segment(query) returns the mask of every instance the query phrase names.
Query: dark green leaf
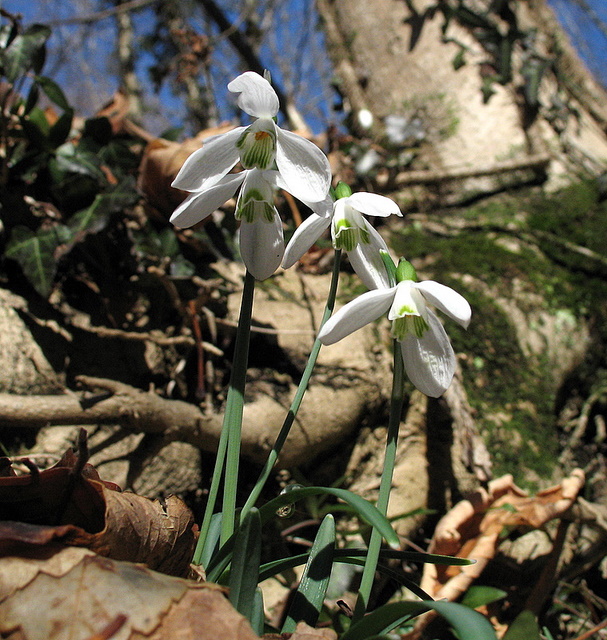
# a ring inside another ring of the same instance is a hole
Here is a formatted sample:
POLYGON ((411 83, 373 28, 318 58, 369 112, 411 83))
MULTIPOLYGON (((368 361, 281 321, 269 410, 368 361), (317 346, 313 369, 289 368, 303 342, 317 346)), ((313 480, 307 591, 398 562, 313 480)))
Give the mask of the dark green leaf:
POLYGON ((315 626, 323 604, 331 573, 333 562, 333 553, 335 546, 335 522, 333 516, 328 514, 323 520, 319 528, 312 547, 297 590, 292 599, 281 633, 293 633, 298 622, 303 621, 311 627, 315 626))
POLYGON ((514 620, 510 625, 506 633, 503 637, 503 640, 540 640, 540 630, 535 616, 531 611, 523 610, 514 620))
POLYGON ((118 185, 112 190, 105 193, 98 194, 92 204, 88 207, 78 212, 72 216, 69 222, 69 227, 73 235, 80 238, 89 233, 96 233, 105 228, 112 214, 121 211, 137 202, 139 197, 130 179, 118 185))
POLYGON ((57 170, 64 172, 80 174, 92 177, 97 179, 104 183, 106 182, 105 177, 99 166, 98 160, 95 154, 81 151, 71 143, 65 143, 56 150, 55 157, 57 170))
POLYGON ((14 83, 19 77, 24 75, 31 69, 40 69, 44 59, 44 46, 52 31, 46 25, 34 24, 27 29, 24 33, 16 36, 5 51, 3 52, 2 61, 5 76, 9 82, 14 83))
POLYGON ((69 237, 69 231, 61 224, 42 229, 35 233, 25 226, 18 226, 14 228, 6 250, 6 256, 15 260, 20 264, 25 275, 39 293, 45 297, 50 293, 57 266, 55 254, 58 247, 66 242, 69 237))
POLYGON ((234 608, 250 621, 252 621, 255 608, 255 594, 257 587, 261 554, 261 519, 257 508, 252 508, 245 517, 242 524, 236 533, 235 538, 229 584, 229 599, 234 608))
POLYGON ((0 50, 5 49, 10 43, 17 34, 18 33, 17 28, 15 23, 11 23, 0 26, 0 50))
POLYGON ((104 145, 108 143, 112 136, 112 128, 109 119, 105 117, 96 117, 87 119, 84 126, 83 135, 85 137, 89 137, 99 144, 104 145))
POLYGON ((384 634, 412 618, 433 609, 447 620, 458 636, 460 640, 496 640, 495 632, 488 620, 478 613, 460 604, 441 601, 424 601, 418 602, 406 601, 387 604, 369 614, 353 625, 342 635, 340 640, 365 640, 370 637, 384 634))
POLYGON ((65 142, 70 133, 73 119, 73 110, 69 109, 62 114, 51 128, 49 132, 49 141, 53 147, 57 147, 65 142))
POLYGON ((33 83, 28 94, 24 108, 24 114, 27 116, 36 105, 39 97, 39 89, 37 85, 33 83))
POLYGON ((59 85, 56 82, 49 78, 44 76, 36 76, 35 80, 37 84, 51 101, 63 110, 67 111, 71 109, 68 101, 59 85))
POLYGON ((159 137, 162 139, 172 141, 178 141, 183 133, 183 127, 172 127, 162 132, 159 137))
POLYGON ((462 604, 473 609, 483 606, 502 599, 507 596, 507 592, 494 587, 478 585, 473 585, 467 591, 461 601, 462 604))

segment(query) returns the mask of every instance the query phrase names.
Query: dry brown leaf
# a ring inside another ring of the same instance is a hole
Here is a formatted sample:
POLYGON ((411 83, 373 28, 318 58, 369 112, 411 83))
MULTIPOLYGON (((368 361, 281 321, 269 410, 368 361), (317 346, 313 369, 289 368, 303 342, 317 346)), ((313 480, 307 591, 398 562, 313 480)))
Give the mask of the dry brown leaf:
POLYGON ((224 590, 216 585, 196 583, 154 572, 140 565, 103 558, 85 549, 65 548, 45 559, 11 557, 0 559, 0 635, 15 640, 70 640, 74 638, 111 638, 115 640, 218 640, 253 640, 257 638, 245 618, 235 611, 226 599, 224 590))
POLYGON ((444 598, 451 601, 458 599, 480 575, 490 560, 495 556, 503 531, 516 528, 537 529, 550 520, 558 517, 572 505, 585 480, 583 470, 576 469, 558 485, 530 497, 513 483, 512 476, 508 475, 490 482, 487 490, 481 489, 468 499, 460 502, 439 521, 428 551, 432 553, 459 556, 476 560, 475 564, 462 567, 449 567, 425 564, 420 586, 435 599, 444 598))
MULTIPOLYGON (((434 598, 454 601, 461 597, 481 574, 498 549, 503 531, 514 529, 537 529, 550 520, 558 517, 572 505, 585 481, 582 469, 575 469, 561 484, 530 497, 514 483, 511 475, 506 475, 489 483, 487 490, 481 488, 470 497, 457 504, 439 521, 428 549, 429 553, 449 555, 474 559, 476 564, 460 567, 425 564, 420 587, 434 598)), ((409 640, 417 640, 428 623, 435 616, 434 612, 428 612, 417 619, 414 631, 403 637, 409 640)))
POLYGON ((188 139, 181 143, 174 142, 162 139, 155 139, 149 142, 144 151, 138 174, 138 188, 145 197, 149 204, 163 214, 170 214, 185 198, 186 194, 170 186, 188 156, 202 147, 204 140, 233 129, 233 125, 227 124, 200 132, 195 138, 188 139))
POLYGON ((318 629, 310 626, 303 622, 299 622, 296 627, 295 631, 291 634, 278 634, 274 633, 270 634, 265 634, 262 636, 263 640, 284 640, 288 638, 291 640, 337 640, 337 635, 334 630, 327 628, 318 629))
POLYGON ((21 553, 25 548, 29 554, 44 554, 46 544, 56 544, 85 546, 105 556, 120 560, 146 563, 150 568, 174 575, 187 576, 196 538, 196 529, 191 512, 179 498, 171 496, 163 503, 130 493, 115 490, 116 485, 102 482, 92 465, 81 465, 71 450, 51 469, 37 472, 33 466, 31 475, 0 477, 0 517, 4 521, 0 531, 0 554, 21 553))
POLYGON ((291 635, 291 640, 337 640, 337 635, 334 630, 327 628, 320 629, 311 627, 304 622, 299 622, 296 626, 295 632, 291 635))

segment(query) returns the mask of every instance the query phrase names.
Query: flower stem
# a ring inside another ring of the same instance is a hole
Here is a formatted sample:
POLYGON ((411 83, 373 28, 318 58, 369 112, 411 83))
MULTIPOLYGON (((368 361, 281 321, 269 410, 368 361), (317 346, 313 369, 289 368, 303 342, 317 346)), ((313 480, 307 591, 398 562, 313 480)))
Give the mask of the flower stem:
MULTIPOLYGON (((322 343, 317 338, 314 343, 297 390, 279 433, 258 479, 241 511, 241 520, 254 505, 267 481, 284 445, 308 387, 311 376, 313 372, 322 343)), ((334 260, 332 276, 329 292, 319 330, 333 313, 338 283, 341 258, 341 250, 336 250, 334 260)))
MULTIPOLYGON (((393 381, 384 465, 376 506, 382 514, 386 516, 388 506, 396 457, 397 446, 404 396, 404 365, 399 342, 395 340, 393 344, 394 356, 393 381)), ((374 528, 371 535, 352 622, 354 623, 361 619, 367 611, 369 600, 379 556, 382 538, 378 531, 374 528)))
POLYGON ((244 397, 250 338, 250 334, 255 282, 254 277, 247 271, 245 277, 232 366, 232 370, 228 392, 222 430, 228 430, 227 441, 221 531, 221 544, 225 543, 234 532, 236 500, 240 455, 240 451, 244 397))
POLYGON ((244 390, 247 366, 255 279, 247 271, 245 277, 240 314, 236 337, 232 371, 223 422, 212 479, 198 542, 191 562, 196 565, 200 564, 210 527, 225 466, 227 471, 224 486, 224 508, 222 522, 222 536, 229 537, 234 529, 234 514, 239 457, 244 390), (227 501, 234 505, 230 510, 226 511, 226 499, 228 492, 232 492, 227 501), (230 456, 226 466, 226 455, 230 456), (224 524, 227 520, 224 534, 224 524))

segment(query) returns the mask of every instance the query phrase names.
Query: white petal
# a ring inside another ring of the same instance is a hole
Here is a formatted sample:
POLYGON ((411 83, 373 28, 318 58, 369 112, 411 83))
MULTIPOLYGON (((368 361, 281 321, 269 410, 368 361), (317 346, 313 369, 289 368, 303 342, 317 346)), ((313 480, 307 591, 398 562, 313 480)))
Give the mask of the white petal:
POLYGON ((388 252, 388 248, 385 242, 379 233, 365 220, 365 227, 370 237, 370 244, 358 243, 353 251, 348 252, 348 258, 354 270, 368 289, 378 289, 390 287, 390 282, 386 268, 380 253, 380 251, 388 252))
POLYGON ((343 307, 326 322, 321 329, 318 336, 322 343, 326 345, 335 343, 351 333, 378 318, 388 310, 392 302, 395 291, 395 287, 387 289, 378 289, 366 292, 343 307))
POLYGON ((259 218, 251 223, 242 220, 240 228, 240 250, 243 261, 249 272, 258 280, 264 280, 273 274, 281 263, 284 251, 284 246, 282 222, 277 214, 272 222, 259 218))
POLYGON ((352 195, 347 198, 349 204, 355 209, 363 214, 377 216, 386 217, 393 214, 403 216, 397 204, 392 200, 384 196, 363 192, 359 192, 352 195))
POLYGON ((186 191, 196 191, 215 183, 228 173, 238 162, 240 156, 236 143, 246 127, 239 127, 231 131, 212 138, 206 141, 203 146, 188 157, 178 173, 172 184, 173 187, 186 191))
POLYGON ((311 203, 323 201, 326 197, 330 187, 331 171, 327 157, 315 144, 300 136, 276 127, 277 139, 276 164, 289 192, 300 200, 311 203))
POLYGON ((461 325, 466 329, 471 319, 471 307, 464 297, 449 287, 433 281, 424 281, 413 285, 421 292, 428 301, 461 325))
POLYGON ((290 268, 295 262, 301 258, 304 254, 318 239, 328 227, 330 223, 330 218, 322 217, 312 213, 296 230, 287 245, 282 263, 283 268, 290 268))
POLYGON ((224 177, 220 182, 204 190, 190 194, 172 214, 170 220, 175 226, 182 228, 188 228, 199 222, 208 216, 232 197, 238 187, 243 181, 247 172, 243 172, 224 177))
POLYGON ((228 90, 235 93, 240 93, 237 99, 238 106, 248 114, 254 117, 263 118, 272 118, 278 113, 279 105, 279 100, 274 90, 268 81, 257 73, 249 71, 240 75, 228 84, 228 90))
POLYGON ((409 333, 401 343, 401 349, 406 373, 415 387, 430 397, 438 397, 444 393, 451 383, 455 369, 456 360, 451 344, 440 322, 433 312, 428 311, 428 319, 429 329, 420 340, 409 333))

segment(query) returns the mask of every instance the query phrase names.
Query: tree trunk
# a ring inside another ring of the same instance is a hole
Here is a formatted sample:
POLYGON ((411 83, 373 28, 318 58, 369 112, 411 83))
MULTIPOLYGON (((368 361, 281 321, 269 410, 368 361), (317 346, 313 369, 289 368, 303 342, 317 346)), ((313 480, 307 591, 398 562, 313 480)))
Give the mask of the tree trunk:
POLYGON ((505 1, 496 12, 488 0, 466 0, 462 3, 439 0, 375 0, 371 12, 367 0, 317 0, 342 91, 352 111, 352 121, 357 125, 359 112, 369 110, 374 117, 374 128, 367 131, 378 141, 401 152, 406 148, 405 161, 391 177, 394 192, 412 184, 441 185, 444 204, 526 182, 547 179, 549 188, 555 188, 580 171, 595 175, 602 170, 607 151, 607 95, 582 64, 545 0, 505 1), (412 168, 418 172, 413 176, 408 175, 412 168))

